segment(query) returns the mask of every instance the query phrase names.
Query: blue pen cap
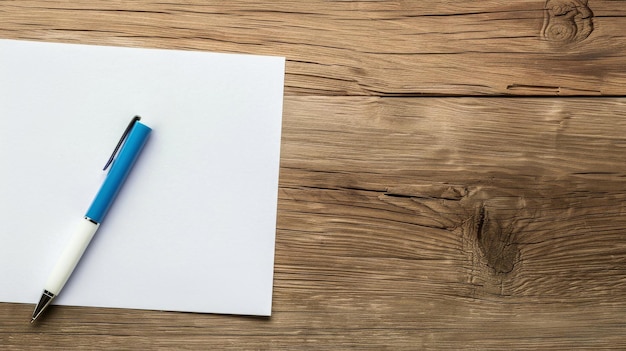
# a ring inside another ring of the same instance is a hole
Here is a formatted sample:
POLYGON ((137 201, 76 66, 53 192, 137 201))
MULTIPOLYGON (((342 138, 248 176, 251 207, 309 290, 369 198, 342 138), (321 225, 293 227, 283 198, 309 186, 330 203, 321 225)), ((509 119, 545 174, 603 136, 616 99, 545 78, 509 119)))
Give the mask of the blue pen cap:
POLYGON ((98 223, 101 223, 131 170, 147 140, 152 130, 151 128, 139 122, 135 122, 116 158, 110 168, 109 173, 88 210, 85 216, 98 223))

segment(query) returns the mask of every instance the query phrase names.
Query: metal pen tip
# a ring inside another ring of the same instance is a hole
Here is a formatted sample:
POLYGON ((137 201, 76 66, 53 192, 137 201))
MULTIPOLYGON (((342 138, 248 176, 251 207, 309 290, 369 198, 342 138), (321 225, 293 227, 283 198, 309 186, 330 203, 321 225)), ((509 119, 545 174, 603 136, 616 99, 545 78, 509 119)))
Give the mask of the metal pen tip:
POLYGON ((50 304, 54 298, 55 296, 54 294, 46 290, 44 290, 40 300, 36 306, 32 316, 31 323, 33 323, 43 312, 50 304))

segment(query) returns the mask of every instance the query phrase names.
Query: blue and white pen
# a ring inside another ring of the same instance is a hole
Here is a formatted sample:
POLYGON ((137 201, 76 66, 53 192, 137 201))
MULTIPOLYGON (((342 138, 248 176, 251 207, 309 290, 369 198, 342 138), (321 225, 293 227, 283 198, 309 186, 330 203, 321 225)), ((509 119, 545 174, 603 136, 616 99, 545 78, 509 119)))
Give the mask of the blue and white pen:
POLYGON ((33 313, 31 323, 35 321, 50 304, 54 298, 58 295, 72 273, 119 191, 147 140, 152 129, 139 122, 141 117, 137 116, 132 119, 104 169, 111 165, 110 169, 100 189, 80 224, 71 238, 48 278, 42 295, 33 313), (121 149, 115 158, 115 156, 121 145, 121 149))

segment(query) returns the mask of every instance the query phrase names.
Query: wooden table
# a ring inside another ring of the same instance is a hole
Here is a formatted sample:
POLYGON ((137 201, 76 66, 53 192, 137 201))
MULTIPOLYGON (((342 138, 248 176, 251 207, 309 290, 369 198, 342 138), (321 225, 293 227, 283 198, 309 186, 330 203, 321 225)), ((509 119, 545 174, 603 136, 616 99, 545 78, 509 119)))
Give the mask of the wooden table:
POLYGON ((273 307, 272 318, 115 309, 55 307, 41 324, 28 324, 33 305, 0 303, 0 350, 137 349, 144 350, 221 349, 502 350, 626 349, 626 37, 626 2, 605 0, 381 1, 94 1, 4 1, 0 1, 0 38, 93 44, 277 55, 287 56, 273 307))

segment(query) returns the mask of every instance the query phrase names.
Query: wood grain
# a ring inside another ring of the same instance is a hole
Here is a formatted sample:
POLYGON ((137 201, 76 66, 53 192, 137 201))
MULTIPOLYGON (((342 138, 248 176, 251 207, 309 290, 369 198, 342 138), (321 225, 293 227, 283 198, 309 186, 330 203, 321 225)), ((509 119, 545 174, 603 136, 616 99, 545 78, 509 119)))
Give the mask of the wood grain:
POLYGON ((0 303, 0 350, 136 349, 409 350, 591 350, 626 349, 626 111, 623 32, 626 3, 617 0, 527 1, 197 1, 8 1, 0 1, 0 37, 7 38, 112 45, 280 55, 287 57, 286 91, 282 140, 273 309, 272 318, 54 306, 40 324, 28 324, 33 305, 0 303))
POLYGON ((399 96, 430 95, 623 95, 626 88, 623 21, 626 14, 626 5, 623 1, 593 0, 588 4, 583 0, 453 1, 281 1, 262 2, 248 1, 116 1, 96 2, 92 0, 54 1, 5 0, 0 3, 0 37, 111 45, 170 48, 281 55, 288 57, 286 84, 286 94, 399 96), (573 37, 566 30, 572 26, 578 29, 573 37), (582 37, 579 32, 590 32, 582 37))

